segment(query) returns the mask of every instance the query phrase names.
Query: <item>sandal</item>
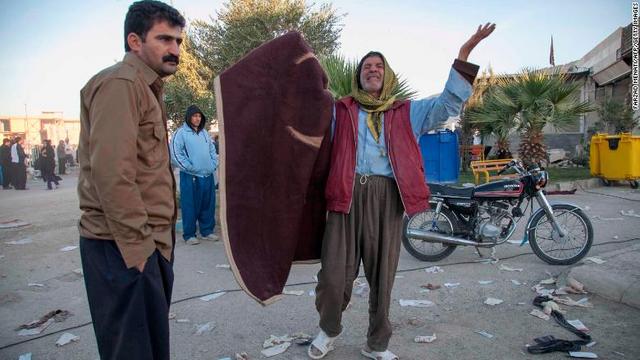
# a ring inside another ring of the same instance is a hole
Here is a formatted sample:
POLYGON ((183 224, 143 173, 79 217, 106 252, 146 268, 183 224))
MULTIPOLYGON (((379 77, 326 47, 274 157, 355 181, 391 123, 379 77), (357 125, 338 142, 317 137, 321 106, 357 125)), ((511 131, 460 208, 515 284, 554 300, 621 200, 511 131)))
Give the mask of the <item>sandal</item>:
POLYGON ((365 348, 361 350, 361 354, 366 357, 370 359, 377 360, 399 360, 399 357, 394 354, 390 351, 386 350, 382 352, 373 351, 365 347, 365 348))
POLYGON ((309 346, 308 351, 308 356, 313 359, 321 359, 325 357, 330 351, 334 350, 333 344, 335 340, 338 336, 333 337, 329 337, 322 329, 320 332, 309 346), (312 348, 314 348, 320 352, 320 355, 316 355, 312 353, 312 348))

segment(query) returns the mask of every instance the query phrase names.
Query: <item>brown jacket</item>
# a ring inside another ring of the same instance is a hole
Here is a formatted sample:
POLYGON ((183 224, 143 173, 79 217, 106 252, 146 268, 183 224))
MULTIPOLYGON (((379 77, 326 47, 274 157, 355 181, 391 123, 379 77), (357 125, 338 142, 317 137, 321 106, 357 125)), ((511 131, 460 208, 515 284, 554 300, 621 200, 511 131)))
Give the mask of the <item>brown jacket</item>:
POLYGON ((167 260, 171 259, 174 241, 175 207, 175 182, 170 165, 167 137, 166 118, 162 101, 162 79, 133 53, 128 53, 122 61, 100 72, 91 79, 81 91, 81 127, 78 157, 81 169, 78 181, 78 192, 80 208, 83 212, 79 224, 80 236, 93 239, 115 240, 126 264, 130 268, 144 262, 157 248, 167 260))

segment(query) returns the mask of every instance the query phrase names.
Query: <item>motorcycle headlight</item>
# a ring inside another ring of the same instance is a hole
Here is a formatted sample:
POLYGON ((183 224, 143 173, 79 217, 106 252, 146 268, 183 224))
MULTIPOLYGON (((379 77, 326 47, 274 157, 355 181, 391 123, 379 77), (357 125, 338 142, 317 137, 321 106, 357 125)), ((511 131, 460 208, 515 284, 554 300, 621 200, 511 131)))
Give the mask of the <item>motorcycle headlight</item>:
POLYGON ((536 175, 536 189, 540 189, 545 187, 548 181, 548 173, 545 171, 539 171, 536 175))

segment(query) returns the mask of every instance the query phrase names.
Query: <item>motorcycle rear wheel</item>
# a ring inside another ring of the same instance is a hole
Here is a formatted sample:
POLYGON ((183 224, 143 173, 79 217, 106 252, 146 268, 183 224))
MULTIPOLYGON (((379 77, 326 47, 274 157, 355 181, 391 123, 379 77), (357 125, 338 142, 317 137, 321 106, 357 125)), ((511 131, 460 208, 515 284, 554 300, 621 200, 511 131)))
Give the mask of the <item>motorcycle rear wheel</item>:
MULTIPOLYGON (((414 238, 407 237, 407 229, 410 227, 428 231, 433 229, 434 224, 433 222, 435 213, 435 209, 430 209, 414 215, 412 218, 405 217, 402 238, 403 245, 410 254, 421 261, 430 262, 435 262, 443 259, 450 255, 455 250, 456 246, 446 244, 430 242, 414 238)), ((448 235, 452 235, 457 228, 457 220, 455 216, 449 209, 442 207, 440 213, 436 219, 436 226, 441 233, 448 235)))
POLYGON ((564 238, 560 238, 558 234, 553 228, 552 224, 549 220, 547 214, 543 211, 537 213, 531 221, 531 227, 527 230, 530 245, 534 253, 542 260, 552 265, 570 265, 575 263, 587 255, 592 245, 593 239, 593 227, 587 215, 579 208, 575 206, 567 204, 553 204, 552 207, 556 221, 567 233, 564 238))

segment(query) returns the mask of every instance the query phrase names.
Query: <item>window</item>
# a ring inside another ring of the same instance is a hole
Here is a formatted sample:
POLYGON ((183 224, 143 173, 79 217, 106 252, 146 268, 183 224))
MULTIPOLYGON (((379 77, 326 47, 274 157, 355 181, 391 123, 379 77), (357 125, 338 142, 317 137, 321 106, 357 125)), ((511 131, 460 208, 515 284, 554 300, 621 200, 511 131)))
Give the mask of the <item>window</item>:
POLYGON ((1 131, 5 132, 9 132, 11 131, 10 120, 6 119, 0 119, 1 126, 0 127, 1 131))

